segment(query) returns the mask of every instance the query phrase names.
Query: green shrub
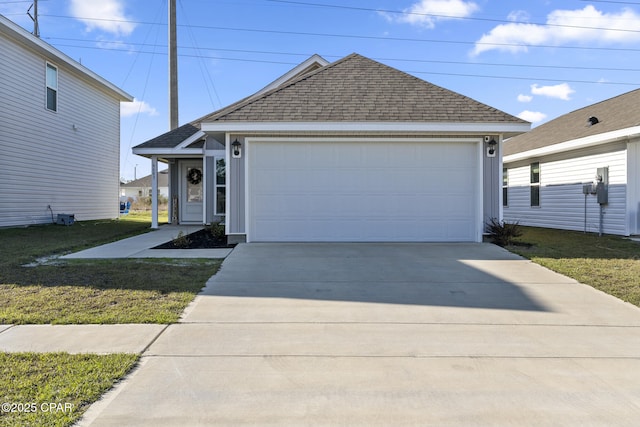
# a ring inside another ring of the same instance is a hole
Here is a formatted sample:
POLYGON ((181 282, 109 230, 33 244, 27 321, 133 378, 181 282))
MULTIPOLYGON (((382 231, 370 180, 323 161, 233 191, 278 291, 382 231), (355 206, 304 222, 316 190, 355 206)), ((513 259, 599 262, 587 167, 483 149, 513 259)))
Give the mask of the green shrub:
POLYGON ((212 237, 216 239, 220 239, 220 240, 224 239, 226 235, 225 230, 225 226, 222 224, 218 222, 219 223, 214 223, 212 224, 208 227, 212 237))
POLYGON ((181 248, 186 248, 189 246, 191 242, 187 235, 184 234, 181 230, 178 234, 172 241, 175 246, 181 248))
POLYGON ((488 230, 493 242, 497 245, 504 247, 513 244, 514 239, 522 235, 522 230, 521 230, 518 222, 512 223, 502 221, 492 218, 487 224, 488 230))

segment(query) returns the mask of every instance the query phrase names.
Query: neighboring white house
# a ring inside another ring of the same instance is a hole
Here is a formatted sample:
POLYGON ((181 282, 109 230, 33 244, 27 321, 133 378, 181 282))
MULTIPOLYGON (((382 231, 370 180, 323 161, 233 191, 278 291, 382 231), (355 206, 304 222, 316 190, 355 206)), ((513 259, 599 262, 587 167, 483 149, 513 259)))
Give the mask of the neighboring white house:
POLYGON ((640 90, 635 90, 569 113, 535 128, 530 132, 507 140, 504 145, 504 182, 503 187, 504 219, 513 222, 517 221, 523 225, 622 235, 640 234, 640 90), (598 182, 602 190, 601 195, 595 194, 598 182))
MULTIPOLYGON (((141 197, 152 197, 152 176, 149 175, 126 183, 120 184, 120 193, 121 197, 129 198, 136 200, 141 197)), ((169 198, 168 175, 169 170, 165 169, 158 173, 158 194, 165 198, 169 198)))
POLYGON ((182 223, 209 223, 224 215, 227 235, 234 241, 482 241, 485 220, 500 216, 501 139, 529 131, 530 123, 464 96, 437 86, 357 54, 352 54, 331 64, 316 55, 254 95, 135 147, 132 152, 152 159, 152 170, 157 170, 157 161, 169 162, 171 193, 178 201, 178 221, 182 223))
POLYGON ((14 23, 0 15, 0 226, 26 225, 51 222, 56 213, 75 214, 75 220, 118 218, 119 177, 120 101, 133 101, 131 96, 88 69, 14 23))

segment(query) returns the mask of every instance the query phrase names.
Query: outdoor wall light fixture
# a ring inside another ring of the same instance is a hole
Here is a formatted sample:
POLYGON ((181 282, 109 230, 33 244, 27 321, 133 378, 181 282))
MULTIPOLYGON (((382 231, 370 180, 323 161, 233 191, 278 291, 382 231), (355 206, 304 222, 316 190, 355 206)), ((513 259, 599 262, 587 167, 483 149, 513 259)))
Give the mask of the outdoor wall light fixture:
POLYGON ((486 141, 488 146, 487 151, 487 156, 491 157, 495 157, 497 143, 495 139, 491 137, 485 136, 485 143, 486 141))
POLYGON ((235 158, 240 158, 241 156, 241 144, 236 138, 232 144, 231 143, 232 151, 232 157, 235 158))

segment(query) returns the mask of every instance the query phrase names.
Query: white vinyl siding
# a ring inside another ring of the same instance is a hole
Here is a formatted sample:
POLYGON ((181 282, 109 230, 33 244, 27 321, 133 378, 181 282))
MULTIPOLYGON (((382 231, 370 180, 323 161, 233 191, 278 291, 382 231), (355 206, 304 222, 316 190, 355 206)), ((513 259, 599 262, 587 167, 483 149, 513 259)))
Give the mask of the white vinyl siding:
POLYGON ((118 217, 120 105, 119 100, 99 90, 70 72, 62 64, 58 64, 57 88, 64 96, 57 99, 58 112, 54 114, 43 108, 46 60, 0 35, 0 74, 2 81, 0 88, 0 125, 2 129, 0 133, 0 226, 22 225, 51 222, 51 213, 46 207, 50 205, 54 213, 74 213, 77 220, 112 218, 118 217))
MULTIPOLYGON (((583 185, 594 182, 597 168, 609 166, 609 202, 604 211, 604 233, 626 235, 625 215, 626 209, 626 151, 620 146, 617 151, 605 153, 587 154, 570 159, 552 158, 540 160, 540 207, 530 207, 530 164, 506 165, 509 175, 509 206, 504 208, 504 220, 512 222, 518 221, 522 225, 583 231, 585 220, 585 197, 582 191, 583 185)), ((598 232, 600 207, 595 196, 587 195, 587 232, 598 232)))

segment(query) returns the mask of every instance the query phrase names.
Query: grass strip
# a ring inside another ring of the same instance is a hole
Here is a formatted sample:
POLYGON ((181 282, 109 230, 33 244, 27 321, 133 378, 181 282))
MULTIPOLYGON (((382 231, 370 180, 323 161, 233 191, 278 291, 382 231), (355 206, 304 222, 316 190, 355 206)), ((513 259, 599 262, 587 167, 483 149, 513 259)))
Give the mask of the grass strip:
POLYGON ((53 259, 45 263, 34 262, 39 259, 62 254, 117 240, 150 230, 150 216, 130 214, 126 219, 78 222, 71 226, 45 225, 0 230, 0 324, 34 324, 171 323, 176 322, 184 309, 220 266, 220 260, 189 259, 185 260, 155 259, 70 260, 66 261, 53 259))
POLYGON ((76 260, 59 265, 46 265, 35 267, 0 267, 0 324, 75 324, 172 323, 177 322, 182 312, 220 266, 220 260, 189 259, 185 260, 153 259, 139 260, 76 260))
POLYGON ((529 227, 522 227, 523 235, 515 240, 519 243, 507 248, 512 251, 550 269, 610 294, 630 303, 640 307, 640 243, 619 236, 605 235, 600 237, 594 234, 569 231, 529 227))
POLYGON ((30 353, 0 353, 0 403, 3 407, 0 411, 0 426, 12 427, 49 426, 54 427, 71 425, 80 418, 87 408, 134 367, 138 359, 138 355, 126 354, 94 355, 86 354, 51 353, 42 354, 30 353))

